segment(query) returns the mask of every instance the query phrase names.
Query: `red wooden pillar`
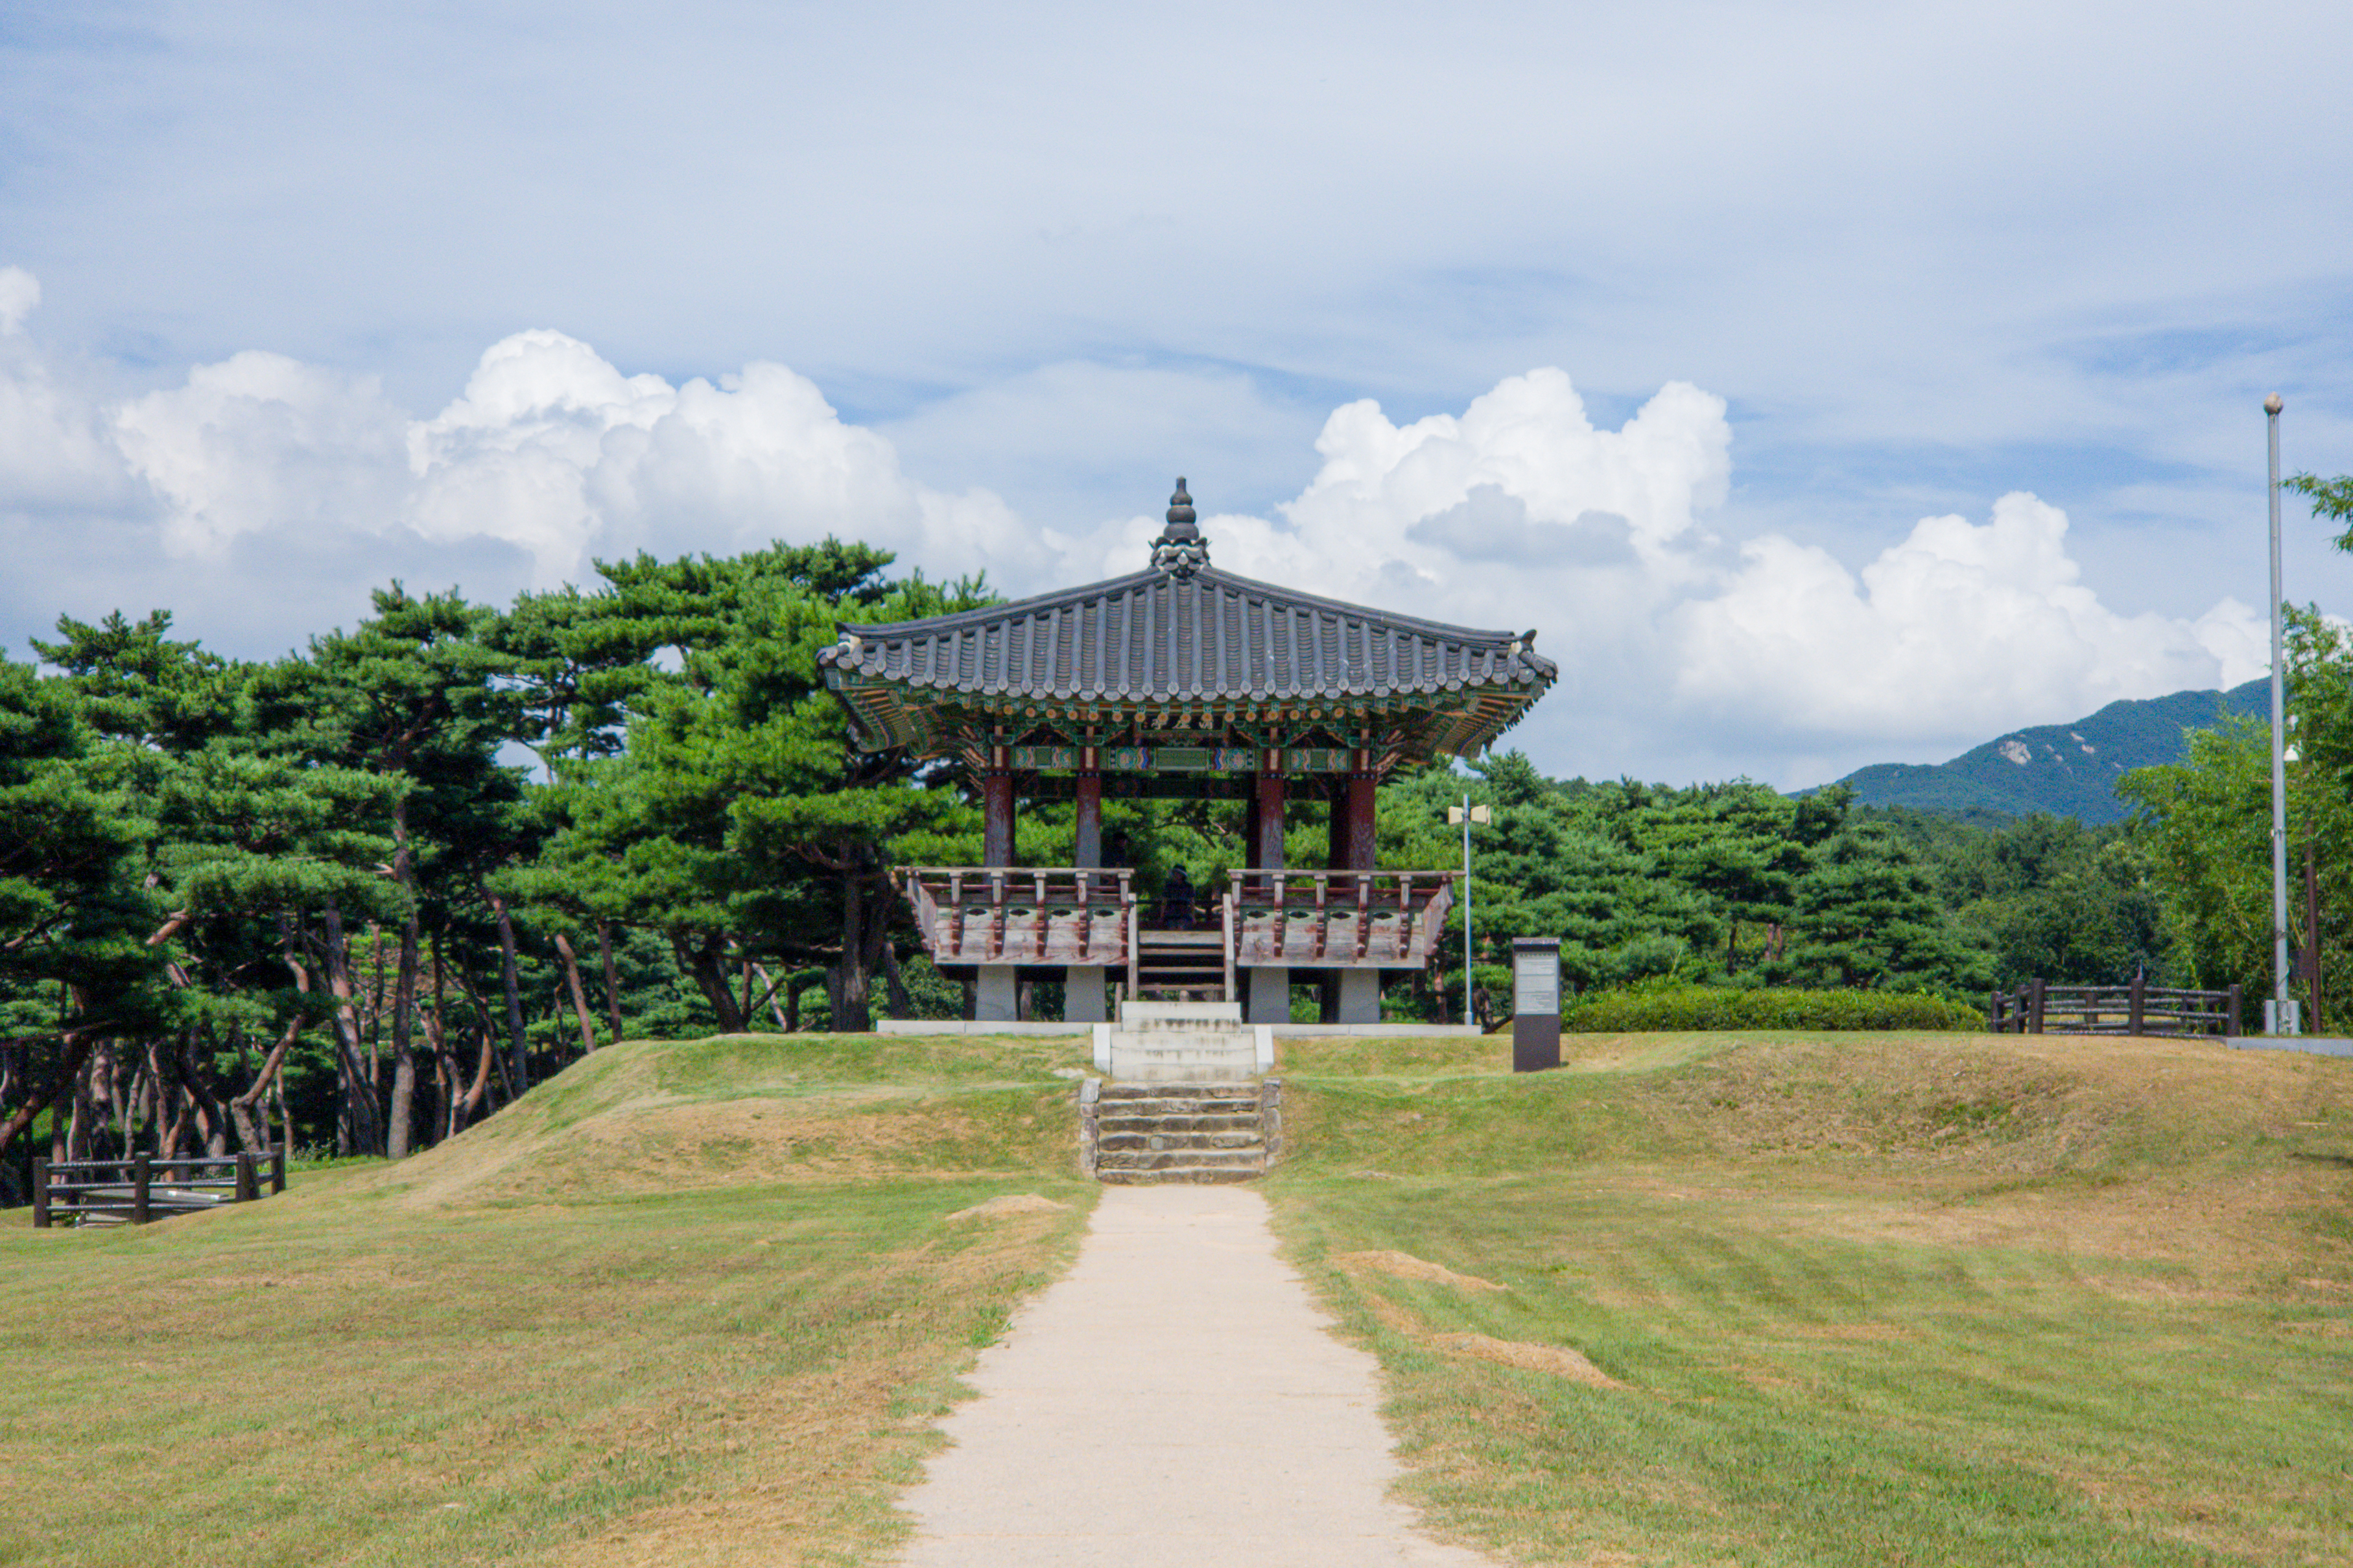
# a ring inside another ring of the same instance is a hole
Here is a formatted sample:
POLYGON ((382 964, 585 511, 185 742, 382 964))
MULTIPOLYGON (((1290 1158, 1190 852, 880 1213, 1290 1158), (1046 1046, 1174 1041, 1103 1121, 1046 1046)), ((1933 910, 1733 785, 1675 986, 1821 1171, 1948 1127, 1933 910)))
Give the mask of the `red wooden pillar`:
POLYGON ((1013 784, 1005 747, 992 747, 990 755, 991 764, 983 774, 983 802, 985 816, 984 864, 992 868, 1014 865, 1014 805, 1013 784))
POLYGON ((1368 768, 1361 767, 1348 777, 1345 808, 1347 829, 1347 868, 1369 871, 1377 867, 1377 777, 1368 768))
POLYGON ((1098 769, 1096 748, 1088 747, 1082 753, 1082 765, 1076 776, 1073 864, 1080 867, 1098 867, 1102 864, 1101 845, 1102 776, 1098 769))
MULTIPOLYGON (((993 745, 982 780, 984 815, 984 864, 990 867, 1009 867, 1015 863, 1014 796, 1008 748, 993 745)), ((1017 968, 1011 963, 986 963, 976 966, 974 1007, 976 1018, 986 1021, 1011 1021, 1018 1013, 1017 968)))
MULTIPOLYGON (((1255 825, 1252 867, 1261 870, 1282 870, 1285 859, 1285 784, 1280 751, 1262 751, 1251 817, 1255 825)), ((1290 1019, 1290 968, 1284 964, 1261 964, 1250 968, 1245 1016, 1250 1023, 1286 1024, 1290 1019)), ((1279 934, 1284 930, 1282 910, 1274 910, 1274 931, 1279 934)), ((1262 879, 1261 887, 1271 895, 1274 881, 1271 878, 1262 879)))
MULTIPOLYGON (((1097 749, 1089 745, 1082 749, 1075 790, 1073 864, 1083 868, 1102 865, 1101 803, 1102 783, 1097 749)), ((1064 1022, 1109 1023, 1105 994, 1106 969, 1101 964, 1066 966, 1064 1022)), ((1082 878, 1080 890, 1082 906, 1091 905, 1094 900, 1114 895, 1117 885, 1113 879, 1082 878)), ((1092 931, 1090 912, 1082 906, 1079 917, 1084 928, 1092 931)))
MULTIPOLYGON (((1377 775, 1371 769, 1369 753, 1359 750, 1353 758, 1354 767, 1346 782, 1344 800, 1335 800, 1335 823, 1345 821, 1346 867, 1351 870, 1368 871, 1376 868, 1377 850, 1377 775)), ((1375 968, 1350 968, 1340 973, 1335 1009, 1338 1022, 1352 1024, 1378 1023, 1380 1016, 1380 972, 1375 968)), ((1359 889, 1353 885, 1348 889, 1352 900, 1359 889)))
POLYGON ((1280 770, 1281 753, 1271 750, 1263 752, 1256 789, 1256 839, 1252 865, 1263 869, 1282 869, 1285 863, 1285 777, 1280 770))

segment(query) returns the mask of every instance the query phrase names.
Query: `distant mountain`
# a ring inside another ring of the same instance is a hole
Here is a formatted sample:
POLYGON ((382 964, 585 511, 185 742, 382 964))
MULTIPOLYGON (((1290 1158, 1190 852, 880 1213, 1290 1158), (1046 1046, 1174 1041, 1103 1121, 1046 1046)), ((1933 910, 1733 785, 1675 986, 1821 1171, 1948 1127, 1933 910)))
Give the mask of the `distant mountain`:
POLYGON ((1951 815, 1987 811, 2012 816, 2044 811, 2094 824, 2120 820, 2127 809, 2113 792, 2119 774, 2132 768, 2179 761, 2185 753, 2184 731, 2211 726, 2226 716, 2269 713, 2269 684, 2267 677, 2228 690, 2183 691, 2155 699, 2115 701, 2078 722, 2016 730, 1941 764, 1874 764, 1839 780, 1854 787, 1858 805, 1905 806, 1951 815))

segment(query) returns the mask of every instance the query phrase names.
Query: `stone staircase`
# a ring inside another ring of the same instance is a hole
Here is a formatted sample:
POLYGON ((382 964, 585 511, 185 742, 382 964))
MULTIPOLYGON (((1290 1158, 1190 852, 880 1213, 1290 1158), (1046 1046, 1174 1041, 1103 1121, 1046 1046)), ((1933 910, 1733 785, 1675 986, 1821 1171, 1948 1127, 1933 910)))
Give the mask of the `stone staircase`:
POLYGON ((1108 1184, 1244 1182, 1262 1174, 1281 1153, 1281 1081, 1105 1084, 1091 1078, 1081 1088, 1082 1172, 1108 1184))

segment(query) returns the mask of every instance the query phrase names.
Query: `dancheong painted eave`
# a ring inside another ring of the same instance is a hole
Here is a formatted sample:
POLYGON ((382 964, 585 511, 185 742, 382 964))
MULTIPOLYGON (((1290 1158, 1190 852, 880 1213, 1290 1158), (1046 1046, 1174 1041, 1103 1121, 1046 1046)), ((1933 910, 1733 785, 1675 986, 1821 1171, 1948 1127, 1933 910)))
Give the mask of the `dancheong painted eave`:
POLYGON ((856 718, 861 746, 950 752, 974 723, 1013 728, 1022 720, 1114 730, 1217 729, 1275 718, 1388 732, 1391 755, 1472 754, 1488 744, 1555 682, 1558 666, 1533 651, 1534 632, 1482 631, 1356 605, 1229 574, 1209 566, 1181 483, 1151 567, 1124 577, 950 616, 887 625, 841 625, 839 642, 819 654, 829 684, 856 718))

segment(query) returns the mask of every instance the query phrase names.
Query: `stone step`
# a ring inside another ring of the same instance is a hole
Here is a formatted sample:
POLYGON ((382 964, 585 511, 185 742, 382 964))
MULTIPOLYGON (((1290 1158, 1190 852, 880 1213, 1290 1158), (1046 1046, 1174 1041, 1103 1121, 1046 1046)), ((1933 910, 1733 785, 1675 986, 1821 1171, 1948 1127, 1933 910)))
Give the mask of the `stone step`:
POLYGON ((1188 1132, 1258 1131, 1261 1119, 1253 1111, 1200 1115, 1174 1113, 1155 1115, 1103 1114, 1098 1118, 1099 1130, 1107 1136, 1114 1132, 1188 1132))
POLYGON ((1099 1151, 1200 1151, 1241 1149, 1263 1152, 1263 1135, 1254 1128, 1236 1131, 1101 1131, 1098 1142, 1099 1151))
POLYGON ((1098 1160, 1098 1170, 1243 1170, 1255 1173, 1264 1171, 1266 1162, 1263 1148, 1220 1150, 1195 1150, 1186 1149, 1101 1151, 1098 1160))
POLYGON ((1099 1091, 1102 1101, 1106 1103, 1128 1098, 1176 1099, 1211 1099, 1225 1098, 1255 1100, 1261 1090, 1256 1083, 1240 1079, 1205 1080, 1181 1085, 1168 1085, 1142 1088, 1113 1082, 1104 1083, 1099 1091))
POLYGON ((1227 1184, 1251 1181, 1264 1173, 1259 1168, 1143 1170, 1113 1169, 1098 1170, 1097 1180, 1103 1184, 1227 1184))
POLYGON ((1207 1116, 1244 1118, 1255 1123, 1260 1110, 1255 1097, 1250 1100, 1231 1099, 1189 1100, 1157 1098, 1103 1102, 1099 1119, 1107 1122, 1113 1119, 1151 1119, 1207 1116))

